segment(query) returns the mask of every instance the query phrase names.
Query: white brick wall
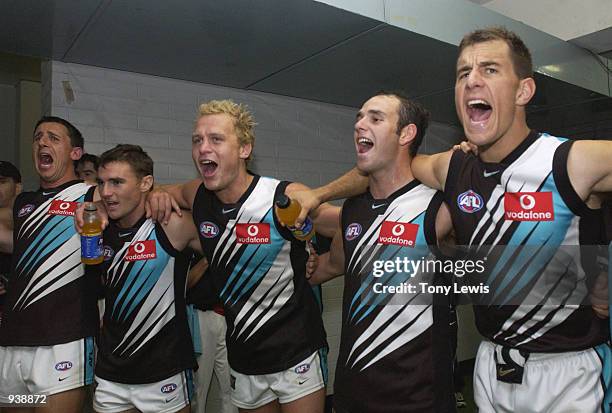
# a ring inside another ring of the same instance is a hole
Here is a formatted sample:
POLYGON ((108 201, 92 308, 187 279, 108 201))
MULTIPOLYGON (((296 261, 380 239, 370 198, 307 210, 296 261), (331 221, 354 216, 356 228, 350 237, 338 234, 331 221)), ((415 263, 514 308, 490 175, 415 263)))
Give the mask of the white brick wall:
MULTIPOLYGON (((84 134, 87 152, 99 154, 119 143, 131 143, 141 145, 155 161, 155 175, 157 183, 169 183, 193 178, 197 175, 191 159, 190 138, 198 104, 205 100, 229 98, 248 105, 253 112, 257 121, 254 160, 250 168, 259 174, 299 181, 314 187, 327 182, 353 167, 355 157, 351 131, 357 109, 268 94, 214 86, 210 85, 53 61, 43 65, 43 109, 45 113, 65 117, 76 125, 84 134), (67 104, 61 81, 68 81, 74 92, 74 102, 67 104)), ((341 278, 324 285, 324 318, 331 347, 329 365, 332 384, 340 332, 342 285, 341 278)), ((447 149, 445 139, 457 137, 454 129, 441 125, 434 125, 431 129, 431 138, 425 145, 426 150, 447 149)))

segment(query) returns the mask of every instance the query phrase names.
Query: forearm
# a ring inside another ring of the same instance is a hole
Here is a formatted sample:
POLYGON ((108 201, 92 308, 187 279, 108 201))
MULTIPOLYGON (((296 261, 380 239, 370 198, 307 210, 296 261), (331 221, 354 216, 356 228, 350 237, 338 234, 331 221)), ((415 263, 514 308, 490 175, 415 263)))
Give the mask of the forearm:
POLYGON ((208 262, 206 258, 201 258, 196 264, 192 266, 189 272, 187 282, 187 288, 189 289, 193 287, 201 278, 208 267, 208 262))
POLYGON ((342 275, 342 268, 334 265, 330 260, 330 253, 327 253, 319 256, 319 262, 316 270, 308 280, 311 285, 318 285, 328 281, 341 275, 342 275))
POLYGON ((313 190, 314 194, 321 203, 339 199, 347 198, 353 196, 358 195, 366 191, 368 184, 368 177, 363 175, 357 168, 353 168, 348 172, 335 180, 325 185, 313 190))

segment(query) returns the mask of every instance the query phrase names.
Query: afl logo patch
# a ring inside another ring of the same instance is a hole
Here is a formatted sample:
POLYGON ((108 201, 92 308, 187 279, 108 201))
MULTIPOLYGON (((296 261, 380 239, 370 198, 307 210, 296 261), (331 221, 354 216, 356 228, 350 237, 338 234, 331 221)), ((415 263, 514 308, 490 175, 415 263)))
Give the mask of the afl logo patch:
POLYGON ((161 392, 165 394, 174 392, 178 387, 176 384, 172 383, 168 384, 166 384, 161 387, 161 392))
POLYGON ((64 361, 57 363, 55 366, 55 370, 60 371, 65 371, 71 369, 73 365, 70 361, 64 361))
POLYGON ((27 204, 19 210, 17 216, 20 218, 30 213, 34 210, 35 206, 32 204, 27 204))
POLYGON ((483 198, 477 193, 470 189, 463 193, 458 196, 457 201, 458 206, 463 212, 470 213, 474 213, 482 209, 484 205, 483 198))
POLYGON ((345 232, 345 238, 347 241, 351 241, 358 237, 361 234, 362 230, 362 226, 358 223, 351 223, 347 228, 345 232))
POLYGON ((309 371, 310 369, 310 364, 306 363, 295 367, 295 369, 294 370, 296 374, 303 374, 309 371))
POLYGON ((113 258, 115 254, 114 250, 109 246, 107 245, 105 245, 103 249, 103 256, 104 261, 107 261, 113 258))
POLYGON ((219 229, 217 225, 211 222, 207 221, 200 223, 199 230, 200 234, 205 238, 213 238, 219 234, 219 229))

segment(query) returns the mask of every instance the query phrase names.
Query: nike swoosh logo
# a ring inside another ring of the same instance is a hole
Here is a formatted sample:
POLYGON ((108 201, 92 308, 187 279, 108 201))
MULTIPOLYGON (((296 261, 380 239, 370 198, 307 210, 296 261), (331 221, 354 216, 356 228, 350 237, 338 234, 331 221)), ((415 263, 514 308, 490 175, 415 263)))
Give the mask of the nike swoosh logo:
POLYGON ((56 193, 54 192, 42 192, 43 197, 44 196, 46 196, 56 193))
POLYGON ((309 378, 302 380, 298 380, 298 384, 301 385, 310 379, 309 378))
POLYGON ((223 209, 222 212, 224 214, 226 214, 231 212, 235 210, 237 208, 232 208, 227 210, 223 209))
POLYGON ((168 403, 172 401, 178 397, 178 395, 173 397, 169 399, 167 399, 166 398, 165 403, 168 403))
POLYGON ((376 205, 374 204, 372 205, 372 209, 376 209, 383 206, 387 205, 387 203, 383 203, 383 204, 376 205))
POLYGON ((499 170, 490 172, 488 172, 485 170, 483 174, 485 178, 492 176, 500 172, 499 170))
POLYGON ((119 237, 123 237, 133 234, 130 232, 128 233, 119 233, 119 237))
POLYGON ((504 369, 500 367, 498 370, 498 375, 501 377, 505 376, 515 371, 515 368, 512 368, 505 370, 504 369))
POLYGON ((63 381, 69 377, 71 376, 66 376, 68 377, 65 377, 61 378, 63 377, 58 378, 58 381, 61 381, 59 382, 63 381))

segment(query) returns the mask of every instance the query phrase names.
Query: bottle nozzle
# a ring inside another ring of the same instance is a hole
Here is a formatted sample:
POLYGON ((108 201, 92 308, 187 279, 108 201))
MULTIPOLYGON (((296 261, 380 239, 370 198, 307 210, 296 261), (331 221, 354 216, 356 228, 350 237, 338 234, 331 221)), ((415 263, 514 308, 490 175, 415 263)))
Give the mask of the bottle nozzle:
POLYGON ((283 209, 284 209, 288 208, 291 202, 290 198, 286 195, 284 194, 280 194, 282 195, 279 195, 275 202, 275 204, 278 208, 283 209))

